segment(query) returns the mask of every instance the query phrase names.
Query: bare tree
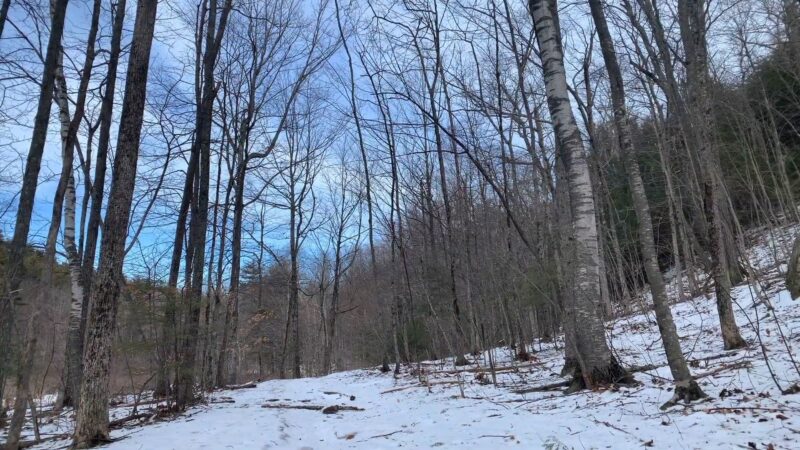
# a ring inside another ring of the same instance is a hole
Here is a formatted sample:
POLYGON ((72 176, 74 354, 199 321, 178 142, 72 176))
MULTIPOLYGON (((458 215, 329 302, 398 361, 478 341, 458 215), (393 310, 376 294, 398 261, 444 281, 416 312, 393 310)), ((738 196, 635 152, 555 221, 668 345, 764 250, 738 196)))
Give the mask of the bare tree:
POLYGON ((158 0, 145 0, 138 3, 128 66, 124 99, 112 176, 112 184, 103 229, 100 253, 100 262, 92 291, 91 309, 88 316, 86 342, 83 358, 84 376, 81 383, 80 398, 76 419, 74 445, 78 448, 86 448, 109 441, 108 397, 108 383, 111 347, 123 274, 123 260, 136 174, 148 74, 158 0))
POLYGON ((560 152, 568 177, 570 210, 572 223, 568 232, 571 244, 566 257, 575 260, 575 272, 566 274, 570 282, 569 305, 574 323, 569 325, 578 362, 574 376, 576 382, 588 387, 626 380, 630 377, 613 356, 606 341, 600 308, 602 304, 600 287, 598 236, 592 185, 582 139, 569 100, 556 0, 531 0, 529 6, 534 25, 541 58, 549 109, 560 152))
POLYGON ((678 335, 670 309, 664 279, 658 264, 650 207, 645 191, 632 139, 628 111, 625 99, 625 90, 622 75, 617 58, 613 40, 606 20, 602 2, 598 0, 590 0, 589 5, 600 41, 602 53, 609 79, 615 125, 621 149, 626 160, 626 167, 639 226, 638 230, 641 250, 644 258, 643 263, 650 287, 659 329, 669 365, 676 384, 674 396, 670 403, 680 400, 689 402, 706 396, 691 375, 685 358, 682 352, 678 335))
MULTIPOLYGON (((14 303, 21 297, 20 284, 24 276, 23 256, 27 245, 34 205, 34 201, 46 138, 55 80, 55 70, 58 64, 66 11, 68 0, 57 0, 53 5, 50 31, 44 62, 38 104, 20 192, 13 236, 9 254, 9 262, 5 272, 5 284, 0 301, 0 348, 13 349, 12 329, 14 322, 14 303)), ((5 352, 0 359, 0 393, 3 390, 11 357, 15 352, 5 352)))

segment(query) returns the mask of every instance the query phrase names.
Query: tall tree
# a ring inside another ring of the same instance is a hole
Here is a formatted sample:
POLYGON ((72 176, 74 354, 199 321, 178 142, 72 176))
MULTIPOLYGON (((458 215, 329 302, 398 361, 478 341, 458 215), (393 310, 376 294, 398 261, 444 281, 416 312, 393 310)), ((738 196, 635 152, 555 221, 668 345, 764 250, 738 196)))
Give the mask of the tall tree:
MULTIPOLYGON (((65 218, 64 242, 70 269, 71 299, 65 354, 64 388, 61 404, 73 406, 78 393, 80 378, 82 349, 81 322, 84 299, 84 279, 81 267, 82 262, 75 240, 75 191, 73 169, 73 163, 79 125, 83 121, 87 96, 96 53, 95 48, 102 4, 100 0, 94 0, 84 62, 80 79, 74 115, 66 124, 66 134, 62 147, 62 169, 54 201, 49 240, 55 237, 54 227, 57 229, 60 222, 62 206, 66 214, 72 216, 65 218), (68 203, 64 204, 65 195, 68 203)), ((68 118, 66 107, 59 106, 68 118)), ((59 72, 63 79, 63 71, 59 72)), ((62 95, 66 96, 66 91, 62 95)))
POLYGON ((627 380, 631 377, 619 364, 611 352, 606 341, 601 311, 602 305, 600 285, 598 235, 593 193, 588 164, 581 135, 570 105, 556 0, 530 0, 529 5, 541 59, 548 105, 555 133, 559 155, 566 167, 571 219, 571 228, 563 231, 569 236, 568 254, 564 256, 570 260, 572 270, 566 275, 570 281, 569 303, 566 307, 574 320, 572 342, 578 362, 574 376, 576 383, 590 387, 627 380))
POLYGON ((612 36, 607 23, 602 0, 588 0, 591 12, 600 41, 601 49, 609 80, 615 128, 621 151, 625 159, 627 173, 637 219, 640 247, 643 257, 643 264, 651 290, 658 326, 670 369, 676 386, 674 396, 671 402, 681 399, 687 402, 706 396, 691 375, 688 365, 681 349, 679 339, 669 305, 664 279, 659 267, 649 203, 640 171, 638 159, 633 145, 629 115, 626 103, 624 82, 617 57, 612 36))
POLYGON ((706 223, 707 239, 712 261, 711 274, 714 281, 717 307, 725 350, 747 346, 746 341, 742 338, 733 313, 731 290, 732 289, 730 259, 726 252, 731 251, 726 238, 731 232, 731 226, 726 220, 728 209, 728 204, 720 168, 719 148, 714 141, 712 125, 714 123, 711 100, 709 93, 711 87, 708 63, 706 7, 705 0, 678 0, 678 19, 685 55, 685 61, 687 73, 688 107, 687 115, 690 120, 690 138, 695 144, 702 177, 702 199, 706 223))
POLYGON ((100 261, 91 294, 91 309, 88 316, 86 343, 83 357, 84 375, 81 383, 80 398, 73 441, 76 448, 86 448, 109 441, 108 392, 111 347, 123 274, 122 272, 125 247, 135 183, 151 51, 158 0, 140 0, 137 4, 137 9, 129 58, 123 106, 121 116, 108 205, 103 228, 100 252, 100 261))
MULTIPOLYGON (((35 197, 48 128, 55 81, 55 73, 58 62, 68 0, 55 0, 52 7, 50 32, 44 62, 37 109, 20 192, 13 236, 9 252, 8 264, 5 271, 5 286, 0 298, 0 348, 13 350, 12 331, 15 314, 14 304, 22 295, 20 287, 24 274, 23 255, 27 246, 35 197)), ((4 388, 13 351, 4 351, 0 359, 0 393, 4 388)))
POLYGON ((187 303, 186 330, 181 341, 176 378, 176 406, 180 409, 186 408, 194 399, 195 368, 198 345, 198 330, 200 315, 200 308, 203 292, 203 277, 205 262, 206 236, 208 223, 211 138, 214 101, 217 89, 214 78, 215 67, 232 6, 232 0, 225 0, 220 12, 216 0, 209 0, 207 4, 207 18, 201 13, 199 20, 206 21, 205 51, 202 62, 202 92, 197 111, 197 126, 195 132, 195 146, 198 157, 196 179, 198 183, 195 187, 196 196, 192 197, 191 219, 189 228, 192 251, 191 265, 187 270, 187 274, 191 274, 191 278, 187 278, 187 303), (218 26, 217 13, 220 13, 218 26))

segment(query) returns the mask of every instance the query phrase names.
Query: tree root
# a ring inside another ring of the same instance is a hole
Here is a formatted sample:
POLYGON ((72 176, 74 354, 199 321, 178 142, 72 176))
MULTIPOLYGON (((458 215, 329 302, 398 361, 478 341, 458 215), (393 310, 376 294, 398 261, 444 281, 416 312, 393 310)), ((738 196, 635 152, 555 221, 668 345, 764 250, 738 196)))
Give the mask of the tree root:
POLYGON ((676 405, 681 401, 688 405, 693 401, 699 400, 707 397, 707 394, 705 394, 693 378, 689 380, 676 382, 674 395, 670 400, 663 404, 660 408, 662 411, 676 405))
POLYGON ((574 369, 573 376, 569 387, 565 393, 573 393, 586 388, 596 389, 600 387, 620 384, 625 385, 635 384, 636 382, 631 373, 620 365, 614 357, 609 364, 603 367, 595 367, 587 378, 583 373, 579 366, 574 369))

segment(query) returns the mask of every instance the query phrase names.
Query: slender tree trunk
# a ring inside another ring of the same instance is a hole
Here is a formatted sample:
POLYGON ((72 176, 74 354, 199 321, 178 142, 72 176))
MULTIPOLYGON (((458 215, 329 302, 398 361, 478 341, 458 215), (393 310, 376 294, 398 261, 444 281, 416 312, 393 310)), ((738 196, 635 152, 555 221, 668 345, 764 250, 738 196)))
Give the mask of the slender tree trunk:
POLYGON ((238 307, 241 270, 241 258, 242 232, 244 205, 244 186, 247 169, 245 158, 241 158, 237 165, 237 172, 234 193, 234 216, 232 232, 231 250, 232 254, 231 261, 230 288, 228 294, 228 300, 226 308, 226 326, 223 332, 223 342, 220 353, 218 368, 218 382, 235 382, 238 375, 237 341, 238 329, 238 307))
POLYGON ((800 234, 795 239, 790 258, 788 262, 788 268, 786 276, 786 285, 791 297, 794 299, 800 298, 800 234))
POLYGON ((126 0, 118 0, 114 9, 114 19, 111 42, 108 59, 108 68, 105 89, 101 100, 100 119, 100 131, 97 150, 95 171, 91 194, 91 211, 88 223, 86 243, 83 256, 83 268, 85 280, 84 286, 86 290, 85 295, 89 295, 93 270, 96 256, 96 247, 99 233, 105 185, 108 151, 110 143, 111 126, 113 122, 113 112, 117 73, 121 51, 121 44, 126 7, 126 0))
POLYGON ((228 16, 232 6, 231 0, 226 0, 220 15, 219 27, 217 27, 217 0, 211 0, 208 9, 208 18, 206 26, 206 37, 205 54, 203 60, 203 76, 202 97, 199 107, 195 141, 198 151, 198 174, 196 190, 197 196, 193 197, 190 227, 190 242, 193 247, 190 287, 187 291, 187 308, 186 329, 183 336, 176 377, 176 407, 180 410, 185 409, 194 399, 194 389, 195 371, 198 343, 198 333, 201 305, 208 219, 209 184, 210 178, 210 150, 213 106, 216 93, 214 81, 214 72, 218 53, 227 23, 228 16))
POLYGON ((11 2, 10 0, 2 0, 2 4, 0 6, 0 38, 2 38, 4 27, 7 17, 11 2))
POLYGON ((37 342, 36 325, 38 314, 34 312, 29 320, 27 335, 27 343, 24 358, 18 372, 16 387, 16 397, 13 409, 13 413, 7 436, 5 450, 16 450, 20 448, 20 436, 22 428, 24 424, 26 412, 30 398, 30 385, 37 342))
POLYGON ((731 271, 726 242, 729 231, 726 227, 725 215, 727 203, 720 168, 719 153, 710 129, 713 122, 711 100, 708 93, 709 83, 706 31, 705 1, 678 0, 678 19, 686 57, 689 112, 691 116, 693 139, 696 143, 702 174, 702 194, 707 234, 712 263, 712 276, 714 280, 717 306, 725 350, 743 347, 747 345, 740 333, 734 317, 731 294, 731 271))
MULTIPOLYGON (((61 226, 61 219, 63 207, 63 201, 66 190, 67 179, 71 176, 73 168, 73 149, 67 145, 71 119, 66 79, 63 70, 63 48, 59 54, 58 61, 55 72, 54 93, 54 98, 58 108, 58 114, 60 126, 59 133, 61 140, 61 147, 62 167, 53 202, 50 222, 45 245, 43 279, 49 286, 52 282, 52 272, 55 261, 56 243, 59 230, 61 226)), ((55 6, 51 1, 51 16, 55 6)))
POLYGON ((679 400, 690 402, 706 396, 694 380, 680 346, 679 338, 669 305, 664 279, 658 265, 650 208, 632 141, 630 123, 625 98, 624 84, 621 71, 619 67, 612 37, 608 27, 601 0, 589 0, 592 15, 600 41, 602 53, 609 78, 615 126, 626 165, 636 216, 638 220, 638 232, 644 267, 650 286, 657 321, 668 363, 676 386, 674 397, 669 403, 679 400))
POLYGON ((574 341, 580 370, 574 375, 577 383, 586 387, 630 380, 630 375, 617 362, 607 345, 601 313, 602 303, 599 276, 599 254, 595 208, 588 165, 582 140, 569 100, 557 12, 556 0, 530 0, 530 12, 532 16, 543 68, 548 104, 561 158, 563 158, 567 169, 572 220, 570 252, 567 256, 576 267, 567 275, 572 285, 572 301, 576 323, 574 341))
POLYGON ((371 262, 373 270, 375 269, 376 260, 374 238, 373 210, 372 189, 367 152, 365 146, 360 116, 357 106, 355 73, 354 70, 353 60, 343 26, 341 16, 340 6, 338 0, 334 0, 338 31, 347 57, 348 64, 350 97, 350 106, 356 129, 362 165, 364 171, 365 193, 367 206, 368 222, 368 236, 371 262))
POLYGON ((324 373, 328 374, 332 371, 333 351, 336 327, 336 321, 338 313, 338 304, 340 292, 340 284, 342 260, 342 241, 345 223, 341 223, 337 231, 336 243, 334 260, 333 283, 329 316, 328 318, 326 342, 324 353, 323 367, 324 373))
POLYGON ((102 4, 100 0, 94 0, 93 8, 84 62, 79 85, 74 116, 70 120, 65 80, 60 56, 56 79, 57 103, 59 107, 62 124, 62 169, 54 201, 51 224, 46 249, 46 263, 49 268, 55 253, 55 241, 61 218, 62 205, 66 215, 65 222, 64 240, 70 270, 71 292, 71 301, 68 330, 67 345, 65 353, 64 389, 61 398, 61 406, 75 406, 80 385, 82 348, 81 321, 84 299, 82 261, 75 242, 75 214, 76 206, 73 170, 74 150, 77 144, 77 132, 84 115, 85 105, 95 57, 95 47, 102 4), (63 204, 66 195, 68 204, 63 204))
POLYGON ((79 407, 77 411, 74 444, 78 448, 85 448, 109 441, 108 391, 111 348, 121 284, 124 253, 135 182, 151 50, 158 0, 140 0, 138 4, 128 65, 126 85, 112 176, 112 183, 102 236, 100 260, 95 284, 92 293, 83 361, 85 374, 81 384, 79 407))
POLYGON ((21 297, 20 285, 24 275, 23 257, 27 244, 33 210, 35 196, 47 132, 55 81, 54 76, 60 50, 68 0, 55 0, 43 70, 37 110, 19 198, 13 237, 9 251, 8 262, 5 272, 5 291, 1 293, 0 304, 0 349, 11 349, 0 354, 0 388, 4 388, 10 360, 14 352, 12 333, 15 313, 14 303, 21 297))
POLYGON ((81 333, 81 322, 84 299, 83 278, 80 256, 75 243, 75 218, 76 200, 74 178, 70 178, 67 185, 65 209, 65 220, 64 241, 68 259, 71 290, 71 297, 65 353, 65 366, 64 389, 62 401, 62 406, 76 406, 80 389, 81 377, 81 363, 83 344, 81 333))
MULTIPOLYGON (((292 330, 293 378, 301 378, 301 354, 302 344, 300 340, 299 307, 299 242, 300 237, 297 231, 298 226, 296 222, 297 206, 293 204, 292 210, 290 246, 291 247, 290 264, 290 312, 290 320, 292 324, 292 330)), ((292 194, 292 202, 296 201, 292 194)))

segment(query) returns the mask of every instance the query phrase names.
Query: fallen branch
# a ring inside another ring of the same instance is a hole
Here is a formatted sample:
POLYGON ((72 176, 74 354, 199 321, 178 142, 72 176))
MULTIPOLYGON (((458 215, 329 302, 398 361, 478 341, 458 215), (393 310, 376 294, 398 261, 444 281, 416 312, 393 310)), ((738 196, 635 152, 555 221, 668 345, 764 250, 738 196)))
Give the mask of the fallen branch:
POLYGON ((109 428, 116 428, 120 427, 129 422, 137 420, 146 419, 151 417, 155 417, 155 414, 149 412, 147 413, 139 413, 135 414, 111 421, 109 423, 109 428))
POLYGON ((322 414, 333 414, 342 411, 364 411, 364 409, 362 408, 352 406, 340 405, 332 405, 322 409, 322 414))
POLYGON ((698 379, 718 374, 727 370, 735 370, 744 368, 748 368, 752 367, 751 361, 740 361, 730 364, 724 365, 710 371, 705 372, 701 374, 695 375, 695 378, 698 379))
POLYGON ((562 387, 566 387, 570 385, 571 381, 561 381, 545 385, 511 391, 516 394, 523 394, 535 392, 542 392, 556 390, 562 387))
MULTIPOLYGON (((459 369, 454 369, 438 371, 431 372, 434 374, 447 374, 470 373, 481 372, 490 370, 490 368, 484 367, 471 367, 473 368, 459 369)), ((508 366, 496 367, 494 369, 496 373, 514 371, 518 370, 537 366, 541 366, 541 363, 537 362, 532 363, 508 366)))
POLYGON ((313 405, 295 405, 277 404, 273 405, 269 404, 265 404, 260 407, 271 409, 293 409, 316 410, 320 410, 324 407, 313 405))
POLYGON ((644 372, 656 369, 662 367, 666 366, 666 364, 659 365, 651 364, 646 364, 648 365, 636 366, 631 367, 627 370, 631 373, 644 372))
POLYGON ((369 437, 368 439, 372 439, 376 438, 387 437, 404 431, 406 430, 398 430, 396 431, 384 434, 377 435, 369 437))
POLYGON ((703 362, 707 364, 709 361, 713 360, 722 359, 728 357, 737 356, 738 352, 735 351, 731 352, 725 352, 725 353, 689 360, 688 363, 693 367, 699 367, 699 363, 703 362))
POLYGON ((257 387, 256 383, 252 382, 248 382, 250 383, 246 383, 237 385, 227 385, 223 388, 226 390, 230 390, 247 389, 255 388, 257 387))
POLYGON ((61 440, 68 439, 73 435, 70 433, 64 433, 58 434, 52 436, 46 437, 36 440, 31 440, 23 441, 19 442, 19 447, 20 449, 32 447, 39 444, 50 441, 56 441, 61 440))
POLYGON ((736 413, 740 412, 744 410, 759 411, 774 412, 784 412, 788 409, 777 408, 757 407, 715 407, 713 408, 699 410, 710 414, 715 413, 736 413))
POLYGON ((270 409, 296 409, 320 411, 326 414, 330 414, 342 411, 364 411, 364 409, 358 407, 343 405, 332 405, 327 407, 319 405, 299 405, 277 404, 265 404, 260 407, 270 409))
POLYGON ((426 388, 435 385, 441 385, 458 384, 461 382, 457 380, 442 380, 440 381, 429 382, 424 384, 415 384, 394 388, 384 391, 380 392, 380 394, 384 394, 396 392, 414 388, 426 388))

